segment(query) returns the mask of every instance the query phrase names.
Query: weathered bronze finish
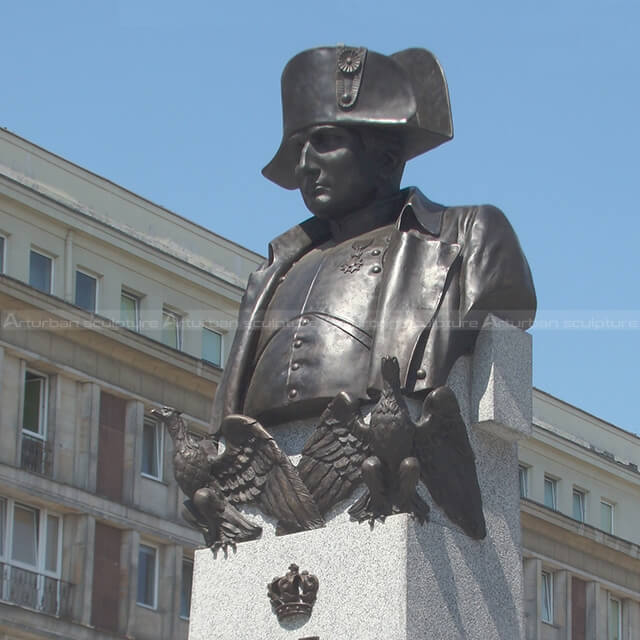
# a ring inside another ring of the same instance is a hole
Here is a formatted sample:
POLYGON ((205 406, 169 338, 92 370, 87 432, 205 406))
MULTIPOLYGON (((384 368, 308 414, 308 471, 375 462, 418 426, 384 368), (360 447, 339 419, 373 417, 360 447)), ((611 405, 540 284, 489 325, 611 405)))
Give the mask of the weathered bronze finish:
POLYGON ((269 426, 298 417, 317 416, 341 390, 364 402, 382 389, 381 357, 398 357, 402 393, 419 397, 444 384, 457 357, 471 352, 484 318, 489 312, 526 329, 534 319, 536 298, 529 268, 512 228, 500 210, 490 206, 446 207, 430 201, 415 188, 399 189, 405 161, 451 138, 452 130, 448 94, 443 72, 433 54, 414 48, 387 57, 368 50, 361 60, 362 80, 355 103, 345 111, 336 102, 336 77, 344 48, 323 47, 303 52, 289 61, 282 78, 284 133, 280 148, 263 173, 284 188, 299 188, 305 203, 314 216, 270 242, 269 260, 250 277, 240 312, 238 329, 215 401, 214 424, 230 413, 250 414, 269 426))
POLYGON ((372 127, 393 128, 402 138, 402 151, 403 161, 421 154, 451 139, 453 132, 448 92, 443 72, 435 56, 424 49, 412 48, 388 56, 360 47, 339 46, 309 49, 293 57, 285 67, 282 77, 283 137, 280 147, 273 159, 263 170, 264 175, 281 186, 290 189, 300 188, 295 173, 299 150, 295 144, 295 135, 311 126, 330 123, 348 127, 372 127), (349 64, 346 59, 345 51, 357 52, 349 64), (356 89, 354 85, 357 78, 362 80, 356 89), (341 83, 348 85, 345 92, 341 83))
POLYGON ((450 519, 457 524, 471 537, 478 539, 485 538, 486 530, 473 453, 455 396, 448 387, 440 387, 429 393, 424 401, 421 419, 415 422, 410 417, 406 402, 400 390, 399 367, 397 358, 383 358, 381 365, 383 384, 381 396, 371 411, 369 424, 365 423, 358 410, 358 402, 345 393, 340 394, 332 401, 322 417, 320 425, 304 448, 298 470, 322 514, 347 497, 359 483, 364 482, 368 490, 348 511, 355 519, 373 521, 395 513, 410 512, 422 523, 428 518, 429 508, 416 491, 420 478, 425 483, 436 503, 441 506, 450 519))
POLYGON ((241 416, 227 416, 223 422, 221 432, 226 441, 226 449, 220 455, 211 440, 196 441, 188 432, 180 413, 169 407, 152 411, 166 425, 175 446, 174 474, 180 487, 187 497, 183 517, 203 533, 206 545, 216 549, 259 537, 262 530, 248 520, 237 510, 236 505, 255 502, 267 513, 278 519, 278 533, 288 533, 323 526, 323 521, 305 486, 287 457, 279 449, 272 438, 257 421, 241 416))
POLYGON ((295 564, 291 564, 287 573, 281 577, 275 577, 267 586, 267 593, 274 611, 280 620, 299 615, 310 616, 316 599, 319 586, 318 578, 307 571, 299 572, 299 567, 295 564))
MULTIPOLYGON (((289 61, 282 75, 283 137, 277 153, 262 173, 283 188, 298 189, 313 216, 270 242, 268 260, 250 277, 240 310, 238 328, 215 399, 213 421, 232 445, 223 456, 208 460, 202 510, 235 519, 236 513, 227 514, 226 505, 255 500, 265 511, 278 517, 283 532, 321 526, 326 512, 364 482, 368 492, 350 508, 354 518, 371 519, 406 510, 425 520, 429 509, 415 490, 422 479, 436 503, 472 538, 484 537, 485 525, 473 454, 454 394, 444 386, 456 359, 472 352, 484 319, 491 313, 526 330, 533 321, 537 301, 529 268, 514 232, 502 212, 489 205, 448 207, 431 202, 416 188, 399 189, 405 161, 448 141, 453 135, 448 93, 443 71, 432 53, 413 48, 387 56, 357 46, 311 48, 289 61), (299 467, 292 466, 257 420, 269 429, 300 417, 317 421, 317 429, 305 446, 299 467), (424 402, 420 420, 410 420, 405 397, 424 402), (370 424, 365 424, 360 411, 371 411, 370 424), (209 496, 224 496, 222 505, 209 496)), ((220 516, 206 515, 215 529, 220 516)))

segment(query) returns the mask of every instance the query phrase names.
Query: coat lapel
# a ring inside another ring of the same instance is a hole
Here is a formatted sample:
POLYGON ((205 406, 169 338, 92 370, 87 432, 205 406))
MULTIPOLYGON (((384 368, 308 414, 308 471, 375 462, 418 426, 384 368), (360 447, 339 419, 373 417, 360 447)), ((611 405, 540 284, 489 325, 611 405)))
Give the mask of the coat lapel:
MULTIPOLYGON (((402 365, 401 378, 406 385, 411 357, 418 341, 436 312, 445 286, 447 274, 459 252, 459 246, 446 244, 438 240, 441 230, 444 207, 428 200, 418 189, 410 187, 385 259, 385 274, 378 306, 377 327, 373 343, 368 386, 381 389, 380 360, 383 355, 396 355, 402 365), (407 295, 407 290, 413 292, 410 300, 407 295)), ((314 217, 292 228, 272 241, 269 246, 269 259, 260 269, 251 274, 241 305, 236 334, 223 376, 214 401, 213 424, 217 427, 226 414, 242 412, 244 396, 259 335, 256 329, 262 319, 279 280, 298 258, 331 237, 328 223, 314 217)))
POLYGON ((410 383, 412 356, 420 341, 428 336, 428 328, 440 304, 449 272, 460 252, 460 245, 442 242, 439 238, 441 232, 444 207, 428 200, 416 189, 412 189, 398 220, 384 263, 385 276, 378 303, 376 330, 372 349, 368 387, 377 390, 381 389, 380 361, 383 356, 396 356, 401 366, 401 379, 404 388, 410 383))

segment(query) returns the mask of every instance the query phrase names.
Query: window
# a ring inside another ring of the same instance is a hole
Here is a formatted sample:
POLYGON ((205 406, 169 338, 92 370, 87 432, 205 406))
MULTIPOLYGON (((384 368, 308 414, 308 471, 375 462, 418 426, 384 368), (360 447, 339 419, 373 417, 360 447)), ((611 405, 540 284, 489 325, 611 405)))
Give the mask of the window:
POLYGON ((62 548, 61 518, 45 509, 40 509, 5 498, 0 498, 0 559, 4 565, 4 578, 0 583, 0 599, 60 616, 62 607, 68 603, 68 586, 59 580, 62 548))
POLYGON ((97 288, 97 279, 81 271, 77 270, 76 275, 75 304, 91 312, 96 312, 97 288))
POLYGON ((30 371, 26 371, 24 385, 24 399, 22 429, 40 437, 44 439, 46 431, 46 414, 47 378, 43 376, 30 371))
POLYGON ((157 591, 157 550, 153 547, 141 543, 139 547, 138 564, 137 604, 156 609, 157 591))
POLYGON ((5 552, 5 545, 7 514, 7 502, 5 498, 0 498, 0 559, 4 558, 5 552))
POLYGON ((181 595, 180 606, 180 618, 189 619, 190 615, 190 609, 192 588, 193 570, 193 561, 187 558, 183 558, 182 567, 181 595))
POLYGON ((10 563, 33 568, 42 572, 57 575, 59 571, 61 539, 60 533, 61 519, 56 515, 22 504, 9 501, 11 519, 9 535, 11 539, 11 551, 7 559, 10 563), (39 552, 42 546, 43 552, 39 552))
POLYGON ((163 308, 162 319, 162 342, 166 345, 174 348, 175 349, 181 349, 181 317, 176 313, 163 308))
POLYGON ((519 483, 520 497, 525 499, 528 495, 528 467, 523 465, 519 465, 519 483))
POLYGON ((572 515, 574 519, 584 523, 585 520, 585 495, 584 491, 574 488, 572 496, 572 515))
POLYGON ((544 505, 554 510, 558 509, 557 508, 557 480, 548 476, 545 476, 544 481, 544 505))
POLYGON ((6 242, 5 237, 1 236, 0 237, 0 273, 5 273, 5 244, 6 242))
POLYGON ((621 640, 622 636, 622 626, 621 603, 618 599, 609 596, 608 607, 608 640, 621 640))
POLYGON ((15 505, 14 512, 11 559, 21 564, 29 566, 35 566, 38 553, 38 511, 32 508, 19 505, 15 505))
POLYGON ((542 621, 552 624, 553 622, 553 577, 551 573, 543 571, 541 575, 541 617, 542 621))
POLYGON ((157 479, 162 479, 163 459, 163 436, 164 432, 162 424, 151 418, 145 418, 143 426, 143 438, 141 471, 143 475, 157 479))
POLYGON ((601 524, 600 528, 604 531, 608 533, 613 534, 614 530, 614 505, 606 501, 602 500, 600 503, 600 516, 601 524))
POLYGON ((121 323, 124 327, 138 332, 139 326, 139 298, 134 295, 124 291, 121 291, 121 323))
POLYGON ((51 449, 46 440, 48 381, 47 377, 32 371, 27 370, 25 374, 23 399, 22 422, 21 468, 40 474, 50 475, 52 462, 51 449))
POLYGON ((51 293, 52 289, 52 258, 35 251, 31 249, 30 258, 29 285, 46 293, 51 293))
POLYGON ((218 367, 222 366, 222 335, 219 333, 207 328, 203 328, 202 339, 202 358, 207 361, 218 367))

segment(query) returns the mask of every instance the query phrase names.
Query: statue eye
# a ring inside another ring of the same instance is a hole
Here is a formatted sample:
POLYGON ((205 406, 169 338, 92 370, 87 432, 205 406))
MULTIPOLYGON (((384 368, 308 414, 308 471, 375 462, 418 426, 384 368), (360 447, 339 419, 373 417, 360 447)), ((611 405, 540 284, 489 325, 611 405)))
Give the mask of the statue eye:
POLYGON ((314 148, 319 152, 326 152, 334 150, 345 145, 344 137, 339 132, 335 131, 320 130, 314 133, 311 137, 310 141, 314 148))

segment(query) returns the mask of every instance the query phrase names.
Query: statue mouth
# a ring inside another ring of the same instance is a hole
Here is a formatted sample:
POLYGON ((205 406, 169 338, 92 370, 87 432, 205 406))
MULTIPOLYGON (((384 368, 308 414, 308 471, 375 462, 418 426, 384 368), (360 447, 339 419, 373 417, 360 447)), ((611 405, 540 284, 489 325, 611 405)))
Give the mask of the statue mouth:
POLYGON ((305 197, 312 198, 329 194, 330 186, 322 182, 319 182, 315 179, 319 176, 307 176, 300 185, 300 190, 305 197))
POLYGON ((312 189, 312 193, 313 197, 318 198, 325 196, 330 196, 330 187, 322 184, 315 184, 312 189))

